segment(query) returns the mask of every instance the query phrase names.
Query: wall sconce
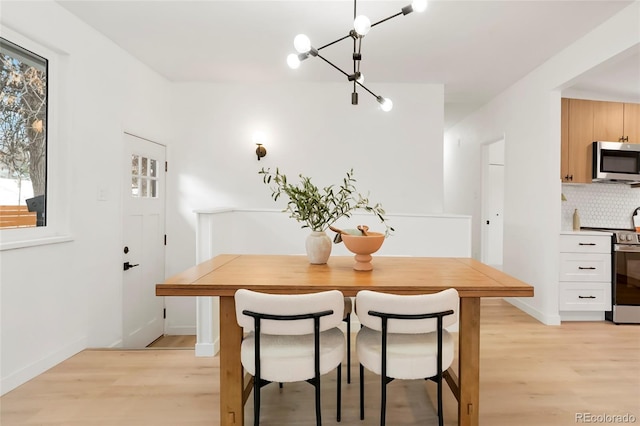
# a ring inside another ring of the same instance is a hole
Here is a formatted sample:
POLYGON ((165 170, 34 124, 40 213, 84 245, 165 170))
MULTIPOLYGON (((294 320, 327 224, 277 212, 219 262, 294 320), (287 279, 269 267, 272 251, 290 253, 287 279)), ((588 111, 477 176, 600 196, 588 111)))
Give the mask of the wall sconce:
POLYGON ((256 151, 257 158, 259 162, 261 158, 266 156, 267 152, 265 147, 261 144, 263 143, 256 143, 257 147, 255 153, 256 151))
POLYGON ((266 135, 262 132, 255 132, 253 136, 253 141, 257 146, 255 152, 257 156, 258 162, 263 157, 265 157, 267 153, 266 148, 262 145, 265 143, 266 139, 266 135))

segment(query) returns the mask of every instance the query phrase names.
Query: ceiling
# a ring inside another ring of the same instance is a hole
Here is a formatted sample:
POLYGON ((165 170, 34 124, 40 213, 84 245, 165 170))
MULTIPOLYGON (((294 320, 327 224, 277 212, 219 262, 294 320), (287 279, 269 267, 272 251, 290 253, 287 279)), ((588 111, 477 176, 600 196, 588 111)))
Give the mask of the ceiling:
MULTIPOLYGON (((440 0, 430 2, 427 11, 398 17, 373 28, 363 40, 361 69, 365 75, 365 85, 375 91, 375 83, 437 83, 445 86, 445 127, 450 126, 632 2, 615 0, 527 1, 440 0)), ((58 3, 154 70, 173 82, 335 82, 347 79, 331 67, 317 59, 304 61, 298 70, 288 69, 285 56, 294 51, 292 41, 296 34, 306 33, 316 48, 346 35, 352 27, 353 4, 350 0, 334 1, 220 1, 216 0, 202 1, 72 1, 58 0, 58 3)), ((394 14, 411 1, 362 1, 357 2, 358 14, 366 14, 374 22, 394 14)), ((321 54, 344 70, 351 68, 352 42, 346 40, 321 50, 321 54)), ((640 87, 640 76, 630 86, 640 87)), ((606 78, 593 73, 591 80, 606 78)), ((638 55, 632 65, 639 64, 638 55)))

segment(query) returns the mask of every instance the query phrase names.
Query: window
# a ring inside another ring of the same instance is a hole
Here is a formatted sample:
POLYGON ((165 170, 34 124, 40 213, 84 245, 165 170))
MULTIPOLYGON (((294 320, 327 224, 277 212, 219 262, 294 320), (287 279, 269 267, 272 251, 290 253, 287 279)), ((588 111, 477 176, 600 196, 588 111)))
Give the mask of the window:
POLYGON ((135 154, 133 154, 131 164, 131 173, 132 177, 131 190, 131 195, 134 197, 145 198, 158 198, 158 180, 157 169, 158 161, 154 159, 149 158, 135 154))
POLYGON ((42 226, 46 226, 47 186, 48 83, 48 60, 4 38, 0 38, 0 213, 0 229, 42 226))
MULTIPOLYGON (((14 192, 10 205, 20 210, 20 215, 24 215, 24 208, 31 217, 31 224, 24 226, 15 226, 7 227, 0 225, 0 251, 19 249, 28 247, 69 242, 74 240, 71 235, 72 193, 73 188, 71 146, 72 141, 71 120, 74 104, 70 101, 74 91, 67 78, 70 74, 70 55, 60 46, 41 44, 0 24, 0 73, 6 72, 4 58, 10 61, 6 67, 15 66, 19 63, 33 68, 41 79, 42 108, 39 112, 42 126, 37 121, 33 127, 26 126, 21 130, 28 138, 31 131, 40 134, 41 157, 33 157, 33 163, 40 166, 31 170, 27 168, 28 176, 21 176, 26 181, 21 186, 20 202, 15 194, 16 184, 16 175, 10 176, 9 167, 2 167, 6 162, 0 148, 0 168, 6 177, 0 177, 0 182, 12 181, 14 192), (24 190, 34 191, 27 195, 24 190), (42 226, 37 226, 39 217, 42 226)), ((4 117, 7 112, 9 97, 5 98, 6 84, 2 80, 0 89, 0 128, 10 125, 4 117)), ((0 220, 9 216, 0 211, 0 220)), ((30 162, 35 151, 28 152, 30 162)), ((7 135, 0 133, 0 141, 7 135)), ((21 120, 20 116, 14 116, 14 120, 21 120)))

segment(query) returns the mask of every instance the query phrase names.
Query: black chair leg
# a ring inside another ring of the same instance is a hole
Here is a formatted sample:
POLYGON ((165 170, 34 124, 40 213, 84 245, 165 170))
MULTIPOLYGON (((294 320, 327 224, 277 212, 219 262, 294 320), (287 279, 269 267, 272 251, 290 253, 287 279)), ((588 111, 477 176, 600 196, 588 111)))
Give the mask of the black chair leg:
POLYGON ((441 375, 437 377, 437 396, 438 412, 439 426, 443 426, 444 423, 443 418, 443 412, 442 391, 442 375, 441 375))
POLYGON ((254 384, 253 388, 254 392, 254 426, 259 426, 260 406, 260 388, 259 379, 254 378, 254 384))
POLYGON ((316 377, 315 394, 316 419, 316 422, 317 426, 321 426, 322 422, 321 421, 321 399, 320 390, 321 392, 320 385, 320 376, 316 377))
POLYGON ((337 372, 337 422, 341 422, 341 371, 342 365, 341 363, 338 367, 337 372))
POLYGON ((351 313, 347 314, 347 315, 345 320, 347 325, 347 383, 350 384, 351 382, 351 324, 350 319, 351 313))
POLYGON ((364 420, 364 372, 364 368, 362 364, 359 365, 360 385, 360 420, 364 420))
POLYGON ((381 411, 380 424, 381 426, 385 426, 386 408, 386 385, 387 383, 385 375, 381 375, 381 411))

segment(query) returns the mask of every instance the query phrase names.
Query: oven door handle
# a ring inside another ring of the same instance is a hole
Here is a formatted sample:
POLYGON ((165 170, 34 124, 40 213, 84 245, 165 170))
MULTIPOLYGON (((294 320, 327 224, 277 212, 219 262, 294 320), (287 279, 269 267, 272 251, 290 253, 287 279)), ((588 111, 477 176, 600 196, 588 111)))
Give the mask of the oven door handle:
POLYGON ((614 247, 614 252, 627 252, 640 253, 640 245, 633 245, 615 244, 614 247))

